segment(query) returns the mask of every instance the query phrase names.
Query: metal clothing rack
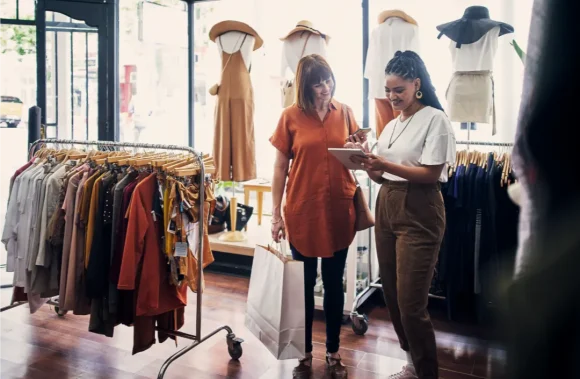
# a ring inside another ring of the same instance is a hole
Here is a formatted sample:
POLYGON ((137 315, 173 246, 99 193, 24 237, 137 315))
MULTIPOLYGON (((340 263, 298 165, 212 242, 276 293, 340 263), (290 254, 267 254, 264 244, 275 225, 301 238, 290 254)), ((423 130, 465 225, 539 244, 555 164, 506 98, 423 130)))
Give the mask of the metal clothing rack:
MULTIPOLYGON (((175 331, 156 328, 157 330, 169 335, 194 341, 191 344, 181 349, 168 358, 163 364, 158 374, 158 379, 162 379, 170 365, 179 358, 214 335, 223 330, 227 331, 227 339, 228 351, 232 359, 237 360, 241 357, 243 351, 241 344, 243 340, 236 337, 232 330, 229 326, 225 325, 202 337, 201 332, 202 308, 202 283, 201 283, 203 272, 203 232, 204 226, 202 221, 199 226, 198 247, 198 262, 196 318, 196 334, 194 335, 175 331)), ((32 143, 29 149, 29 159, 31 159, 37 148, 45 144, 66 145, 73 145, 96 146, 101 149, 114 150, 120 148, 136 148, 162 150, 183 151, 191 154, 196 158, 200 168, 199 183, 199 209, 203 212, 205 192, 203 191, 205 178, 205 169, 203 161, 203 155, 190 147, 184 146, 138 143, 129 143, 105 141, 82 141, 63 139, 41 139, 32 143)), ((8 306, 1 309, 0 312, 7 310, 26 303, 25 301, 8 306)), ((50 305, 59 305, 52 299, 47 303, 50 305)), ((56 308, 55 309, 59 316, 65 315, 56 308)))

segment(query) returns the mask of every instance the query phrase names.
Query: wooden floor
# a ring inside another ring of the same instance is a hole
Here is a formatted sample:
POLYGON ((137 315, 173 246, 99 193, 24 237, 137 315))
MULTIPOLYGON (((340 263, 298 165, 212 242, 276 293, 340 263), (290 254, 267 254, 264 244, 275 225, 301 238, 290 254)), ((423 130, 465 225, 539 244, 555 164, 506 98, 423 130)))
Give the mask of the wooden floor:
MULTIPOLYGON (((88 378, 126 379, 155 378, 164 360, 177 349, 172 341, 157 345, 143 353, 132 356, 132 328, 116 327, 114 339, 87 332, 88 318, 70 315, 60 318, 48 305, 31 316, 26 305, 1 313, 1 378, 39 378, 43 379, 88 378)), ((224 324, 231 326, 236 334, 245 340, 243 355, 239 362, 230 361, 224 331, 210 339, 180 359, 169 368, 166 378, 200 379, 219 378, 257 378, 264 379, 291 378, 292 367, 296 365, 296 361, 277 361, 244 327, 244 311, 249 279, 207 273, 202 326, 205 334, 224 324)), ((387 320, 385 308, 375 308, 369 315, 371 323, 368 333, 362 337, 354 335, 349 325, 343 327, 341 353, 349 370, 349 378, 383 378, 398 371, 404 363, 404 354, 400 351, 392 325, 387 320)), ((440 378, 449 379, 492 377, 490 367, 501 366, 505 353, 491 347, 476 335, 471 328, 435 320, 441 369, 440 378)), ((315 378, 324 378, 324 322, 317 318, 314 328, 315 352, 315 378)), ((191 293, 187 310, 185 332, 194 333, 195 295, 191 293)), ((9 299, 11 290, 2 290, 1 294, 3 306, 9 299)), ((185 346, 189 342, 180 338, 179 347, 185 346)), ((495 371, 492 376, 496 379, 500 375, 495 371)))

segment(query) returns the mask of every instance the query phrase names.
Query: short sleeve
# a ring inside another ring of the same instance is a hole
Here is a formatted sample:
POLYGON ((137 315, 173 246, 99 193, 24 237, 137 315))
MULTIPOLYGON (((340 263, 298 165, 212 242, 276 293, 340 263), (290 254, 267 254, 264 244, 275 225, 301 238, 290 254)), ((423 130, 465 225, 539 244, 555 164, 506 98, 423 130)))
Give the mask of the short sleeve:
POLYGON ((450 121, 444 113, 440 111, 432 117, 427 134, 420 159, 421 164, 426 165, 455 164, 456 147, 455 136, 450 121))
POLYGON ((286 112, 283 112, 281 116, 277 126, 273 134, 270 138, 270 143, 287 157, 290 158, 292 155, 292 140, 291 135, 289 129, 289 119, 286 112))

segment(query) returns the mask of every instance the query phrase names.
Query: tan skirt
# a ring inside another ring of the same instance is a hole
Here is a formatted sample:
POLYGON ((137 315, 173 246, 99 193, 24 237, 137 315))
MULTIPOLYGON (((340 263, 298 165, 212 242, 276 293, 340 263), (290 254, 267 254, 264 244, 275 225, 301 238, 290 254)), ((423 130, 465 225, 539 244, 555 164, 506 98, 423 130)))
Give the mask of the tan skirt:
POLYGON ((492 135, 496 135, 494 94, 494 86, 493 77, 491 71, 476 71, 472 72, 455 72, 449 84, 446 94, 446 98, 448 103, 449 119, 454 122, 468 122, 493 124, 492 135))

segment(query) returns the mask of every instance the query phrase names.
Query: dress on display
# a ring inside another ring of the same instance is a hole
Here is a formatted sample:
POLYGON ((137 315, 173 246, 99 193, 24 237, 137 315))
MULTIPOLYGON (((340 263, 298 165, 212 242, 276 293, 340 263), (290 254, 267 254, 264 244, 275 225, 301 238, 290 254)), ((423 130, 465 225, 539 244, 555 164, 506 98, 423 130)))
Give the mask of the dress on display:
MULTIPOLYGON (((254 95, 249 71, 244 61, 241 48, 230 54, 222 49, 222 73, 215 113, 215 124, 213 156, 215 157, 216 175, 220 180, 232 180, 238 182, 248 181, 256 178, 255 144, 254 129, 254 95)), ((248 42, 244 35, 242 45, 248 42)))
POLYGON ((388 63, 394 56, 397 51, 403 51, 410 50, 419 53, 419 40, 418 27, 416 22, 413 18, 401 11, 385 11, 380 14, 378 19, 379 25, 372 31, 367 52, 366 62, 364 75, 369 81, 369 98, 374 99, 375 103, 376 132, 378 138, 387 124, 396 117, 398 116, 399 112, 393 110, 392 105, 386 95, 385 90, 385 70, 388 63))
POLYGON ((454 122, 475 122, 492 124, 492 135, 496 134, 493 68, 493 62, 498 46, 498 38, 503 35, 514 31, 513 27, 505 23, 489 19, 489 11, 486 7, 478 6, 473 6, 466 9, 462 18, 436 27, 440 32, 438 39, 445 34, 450 40, 450 48, 453 64, 453 74, 446 92, 446 97, 448 104, 448 112, 450 120, 454 122))
POLYGON ((294 78, 300 58, 313 54, 317 54, 327 58, 327 44, 330 37, 315 29, 309 21, 303 20, 298 23, 295 28, 282 38, 283 44, 281 68, 281 78, 285 78, 287 68, 291 71, 292 75, 291 79, 285 81, 282 85, 282 104, 283 108, 289 107, 294 103, 295 97, 295 89, 294 78))

